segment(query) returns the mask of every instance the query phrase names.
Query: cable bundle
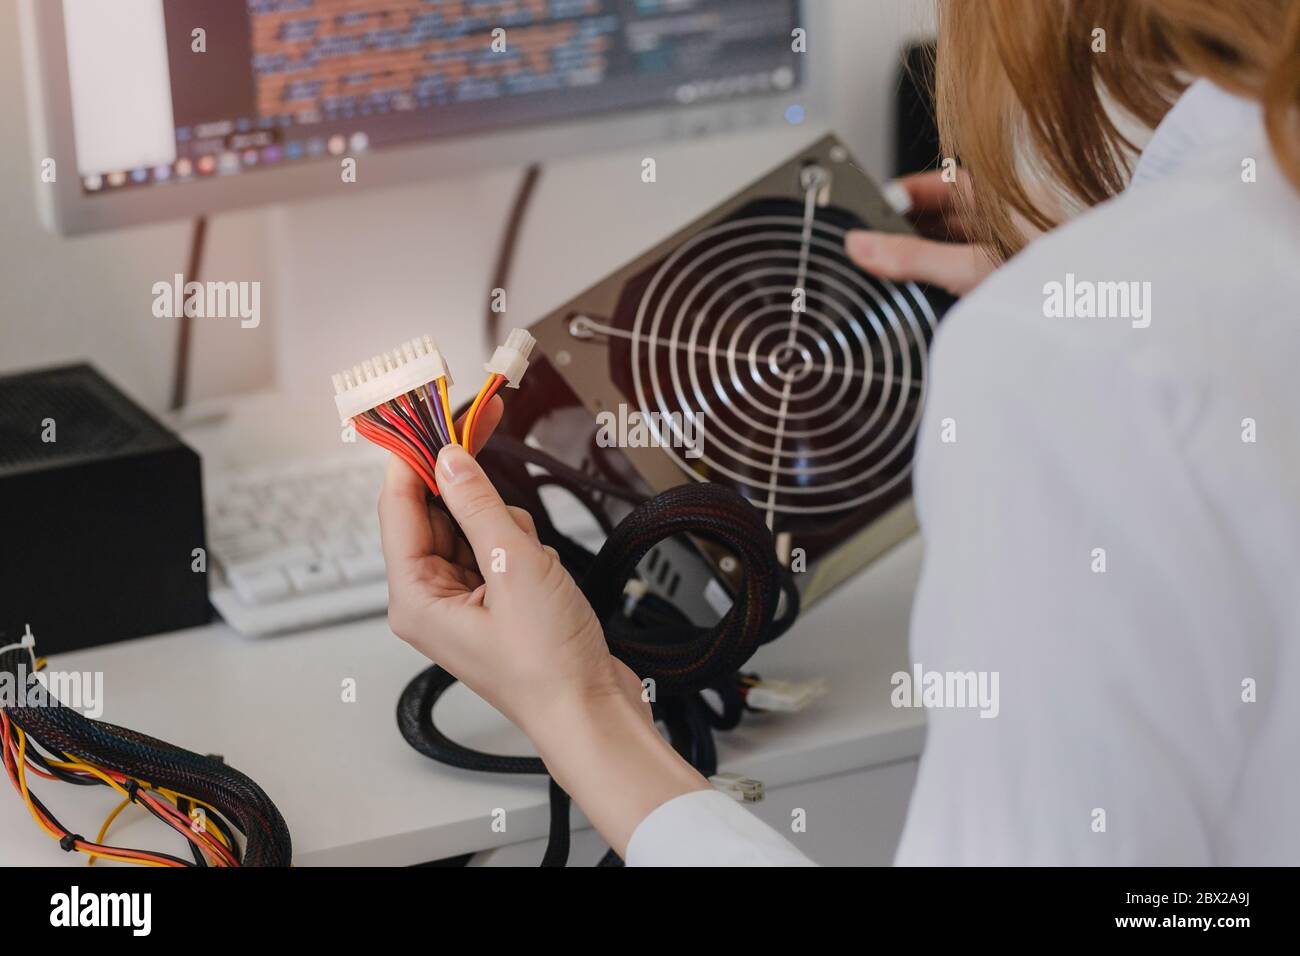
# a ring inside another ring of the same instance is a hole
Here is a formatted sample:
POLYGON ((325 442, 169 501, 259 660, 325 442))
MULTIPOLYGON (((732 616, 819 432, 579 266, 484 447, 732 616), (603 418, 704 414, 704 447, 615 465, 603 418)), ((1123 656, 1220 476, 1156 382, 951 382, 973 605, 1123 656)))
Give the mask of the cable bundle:
MULTIPOLYGON (((478 457, 507 503, 527 509, 534 518, 540 541, 554 548, 600 618, 611 652, 629 665, 638 676, 655 680, 654 718, 665 726, 672 746, 707 778, 718 772, 713 731, 735 728, 747 708, 755 677, 738 673, 757 647, 785 633, 798 613, 798 594, 789 571, 779 563, 771 534, 758 511, 738 493, 722 485, 702 483, 683 484, 651 499, 617 483, 590 476, 509 435, 499 434, 478 457), (629 606, 624 590, 642 557, 658 542, 682 534, 708 539, 728 549, 737 558, 744 578, 729 612, 712 627, 699 627, 671 603, 649 592, 629 606), (582 502, 608 536, 596 555, 558 530, 550 519, 539 493, 546 486, 562 487, 582 502), (601 504, 611 497, 632 507, 630 513, 615 526, 601 504), (723 707, 716 711, 703 696, 704 689, 717 693, 723 707)), ((457 681, 448 671, 433 665, 413 679, 399 699, 396 716, 401 734, 415 750, 446 765, 485 772, 544 775, 548 772, 540 758, 490 754, 470 749, 451 740, 435 726, 432 715, 437 700, 457 681)), ((550 780, 551 831, 542 866, 564 866, 569 853, 569 796, 550 780)), ((610 850, 600 864, 618 866, 622 861, 610 850)))
POLYGON ((0 743, 5 771, 36 822, 68 852, 86 853, 90 858, 152 866, 289 866, 292 852, 290 833, 277 807, 255 781, 213 756, 204 756, 131 730, 87 718, 51 697, 35 675, 40 665, 29 646, 14 646, 0 651, 0 673, 12 674, 25 697, 23 706, 0 708, 0 743), (91 841, 65 827, 30 789, 30 776, 84 786, 109 786, 123 797, 91 841), (107 832, 122 811, 133 802, 188 839, 194 860, 190 861, 159 852, 106 845, 107 832), (242 846, 235 833, 243 834, 242 846))
MULTIPOLYGON (((798 611, 798 595, 789 574, 778 562, 772 536, 761 515, 738 493, 721 485, 691 482, 650 498, 586 474, 503 434, 479 458, 506 502, 524 508, 534 516, 541 542, 554 548, 601 620, 611 652, 656 684, 655 717, 666 725, 672 745, 707 777, 717 772, 712 730, 732 728, 739 722, 749 688, 737 672, 760 644, 784 632, 798 611), (648 592, 630 605, 624 592, 642 558, 659 542, 683 534, 708 539, 736 556, 743 580, 730 611, 713 627, 698 627, 672 604, 648 592), (559 532, 549 519, 538 491, 546 485, 562 486, 586 506, 608 537, 597 556, 559 532), (632 510, 616 527, 600 505, 601 495, 622 501, 632 510), (700 692, 707 688, 722 697, 723 711, 714 711, 700 692), (786 596, 786 612, 777 618, 782 593, 786 596)), ((341 423, 352 421, 360 434, 408 462, 436 497, 435 465, 439 449, 455 442, 476 453, 475 426, 481 409, 503 385, 518 388, 536 341, 525 330, 514 330, 485 366, 489 377, 467 410, 458 437, 447 394, 452 381, 445 361, 429 335, 412 341, 333 376, 341 423)), ((502 773, 547 774, 541 759, 487 754, 457 745, 434 727, 432 713, 436 700, 457 681, 449 672, 433 665, 409 684, 398 703, 398 726, 410 745, 432 759, 458 768, 502 773)), ((569 851, 568 795, 551 780, 551 830, 543 865, 565 865, 569 851)), ((619 860, 611 851, 602 863, 616 866, 619 860)))
POLYGON ((489 376, 465 415, 462 433, 458 436, 449 400, 449 386, 454 384, 443 356, 430 336, 419 337, 332 376, 341 423, 352 421, 359 435, 401 457, 423 480, 433 494, 439 494, 434 476, 437 452, 447 444, 460 444, 473 454, 478 413, 503 385, 518 388, 536 340, 524 330, 514 330, 485 366, 489 376))

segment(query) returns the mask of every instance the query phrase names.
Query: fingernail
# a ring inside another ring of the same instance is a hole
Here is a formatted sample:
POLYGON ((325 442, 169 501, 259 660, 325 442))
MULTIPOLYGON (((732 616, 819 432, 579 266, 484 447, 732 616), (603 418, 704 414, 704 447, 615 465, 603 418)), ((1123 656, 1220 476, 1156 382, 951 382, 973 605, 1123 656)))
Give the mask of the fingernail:
POLYGON ((478 467, 473 458, 460 445, 447 445, 442 448, 437 456, 436 465, 440 482, 448 484, 456 484, 473 475, 478 467))
POLYGON ((872 259, 878 247, 876 236, 871 232, 864 230, 850 230, 846 237, 846 250, 852 258, 872 259))

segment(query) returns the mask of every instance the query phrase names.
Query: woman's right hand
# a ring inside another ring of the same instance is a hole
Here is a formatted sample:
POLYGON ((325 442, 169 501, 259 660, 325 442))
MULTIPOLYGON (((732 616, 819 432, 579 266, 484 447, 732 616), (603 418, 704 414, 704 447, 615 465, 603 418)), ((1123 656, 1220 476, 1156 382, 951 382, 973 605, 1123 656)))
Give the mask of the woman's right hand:
POLYGON ((905 213, 920 235, 905 235, 864 230, 851 230, 846 237, 846 252, 854 263, 874 276, 897 281, 914 281, 937 286, 959 297, 971 291, 994 269, 994 265, 980 247, 969 242, 971 232, 962 220, 958 200, 961 191, 969 189, 969 182, 963 171, 955 183, 944 182, 940 170, 904 177, 896 182, 906 191, 911 204, 905 213))

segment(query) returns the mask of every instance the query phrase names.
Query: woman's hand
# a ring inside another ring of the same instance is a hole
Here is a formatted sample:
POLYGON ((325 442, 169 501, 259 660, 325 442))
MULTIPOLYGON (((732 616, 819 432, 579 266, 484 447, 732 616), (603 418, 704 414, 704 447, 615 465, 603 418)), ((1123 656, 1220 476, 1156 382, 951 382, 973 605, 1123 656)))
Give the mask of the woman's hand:
POLYGON ((854 263, 875 276, 898 281, 915 281, 937 286, 961 297, 977 286, 995 267, 979 247, 968 241, 971 234, 962 221, 958 199, 961 190, 970 189, 964 171, 955 183, 944 182, 941 171, 934 171, 905 177, 897 181, 912 202, 906 214, 921 235, 914 236, 853 229, 846 235, 846 252, 854 263))
MULTIPOLYGON (((442 498, 460 526, 463 538, 445 512, 430 501, 423 483, 396 455, 391 459, 379 505, 382 536, 389 581, 389 623, 394 633, 443 666, 529 734, 559 702, 598 702, 603 698, 622 696, 639 702, 642 687, 635 675, 610 654, 591 607, 552 549, 541 546, 532 519, 525 510, 506 506, 476 461, 459 446, 450 446, 438 454, 436 476, 442 498)), ((499 397, 481 416, 478 435, 490 434, 500 417, 499 397)))
MULTIPOLYGON (((396 456, 391 460, 378 507, 389 585, 389 622, 393 632, 449 671, 529 734, 554 778, 572 795, 609 843, 621 854, 637 824, 653 809, 680 793, 707 788, 708 783, 675 753, 654 727, 638 676, 609 653, 599 621, 554 551, 540 544, 532 518, 521 509, 507 507, 477 462, 460 446, 443 448, 436 461, 436 478, 442 498, 464 537, 443 511, 430 502, 423 482, 396 456)), ((478 435, 488 435, 500 419, 502 401, 497 398, 480 414, 478 435)))

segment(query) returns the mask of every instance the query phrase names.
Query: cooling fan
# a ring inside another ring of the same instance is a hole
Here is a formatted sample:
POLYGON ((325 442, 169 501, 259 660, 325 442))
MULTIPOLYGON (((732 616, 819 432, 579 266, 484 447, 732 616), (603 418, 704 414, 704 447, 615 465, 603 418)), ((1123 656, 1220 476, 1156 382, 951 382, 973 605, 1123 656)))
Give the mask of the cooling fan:
MULTIPOLYGON (((716 481, 736 488, 765 515, 781 556, 796 571, 803 602, 811 602, 915 530, 910 500, 910 466, 926 387, 928 348, 950 298, 930 289, 878 279, 856 268, 843 251, 846 230, 863 227, 892 232, 910 231, 836 138, 829 135, 531 327, 551 371, 535 377, 534 395, 514 406, 533 408, 527 423, 508 416, 507 427, 526 430, 549 451, 577 467, 656 492, 689 481, 716 481), (623 447, 607 448, 609 420, 641 426, 618 431, 623 447)), ((733 570, 724 556, 703 551, 714 573, 730 584, 733 570)))

